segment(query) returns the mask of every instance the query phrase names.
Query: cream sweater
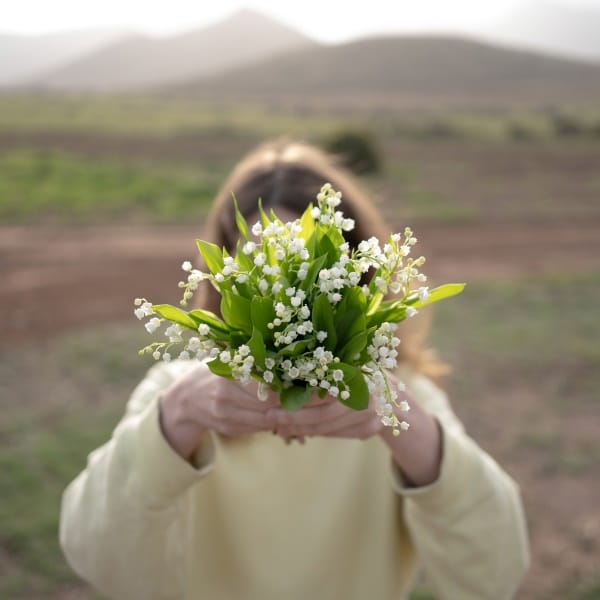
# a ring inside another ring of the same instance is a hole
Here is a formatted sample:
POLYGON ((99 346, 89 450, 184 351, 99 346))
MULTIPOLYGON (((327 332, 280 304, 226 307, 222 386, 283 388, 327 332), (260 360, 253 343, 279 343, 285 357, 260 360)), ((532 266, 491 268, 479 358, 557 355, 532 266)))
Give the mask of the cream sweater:
POLYGON ((178 362, 155 365, 135 390, 110 441, 90 454, 86 468, 64 492, 59 536, 64 553, 74 570, 110 598, 133 600, 169 599, 254 600, 397 599, 407 597, 421 563, 437 598, 455 600, 499 600, 513 597, 529 561, 526 531, 518 488, 499 466, 464 433, 443 392, 424 377, 405 371, 403 377, 413 395, 439 420, 443 433, 444 453, 440 478, 430 486, 407 489, 391 464, 387 448, 379 438, 363 441, 310 438, 305 445, 287 444, 269 432, 232 440, 211 434, 196 454, 193 466, 178 457, 160 433, 157 397, 161 391, 193 364, 178 362))

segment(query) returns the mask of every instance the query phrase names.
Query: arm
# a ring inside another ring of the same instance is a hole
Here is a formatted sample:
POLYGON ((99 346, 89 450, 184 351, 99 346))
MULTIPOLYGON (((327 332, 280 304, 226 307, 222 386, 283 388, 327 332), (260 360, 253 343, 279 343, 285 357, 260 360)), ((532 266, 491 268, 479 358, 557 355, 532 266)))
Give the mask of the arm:
POLYGON ((178 573, 183 562, 183 544, 176 541, 185 537, 179 517, 185 492, 212 467, 212 445, 209 439, 198 451, 198 469, 181 459, 171 448, 160 431, 157 399, 161 390, 167 387, 188 365, 174 364, 167 368, 161 364, 150 371, 146 379, 137 387, 129 401, 126 414, 117 427, 110 441, 90 454, 86 468, 70 485, 63 495, 60 525, 60 542, 67 560, 76 572, 102 592, 113 598, 178 598, 182 596, 181 583, 178 573))
POLYGON ((528 564, 528 544, 522 507, 517 486, 497 464, 465 434, 444 393, 426 378, 414 374, 405 379, 410 392, 406 397, 412 409, 402 417, 410 423, 410 428, 396 437, 392 435, 390 429, 382 426, 372 407, 364 411, 351 411, 337 402, 317 403, 293 414, 273 408, 267 414, 281 435, 288 437, 318 435, 363 439, 379 434, 390 450, 394 488, 404 499, 405 520, 416 548, 438 598, 452 600, 499 600, 511 598, 520 583, 528 564))
POLYGON ((394 466, 394 484, 397 492, 405 498, 404 506, 406 522, 436 596, 441 599, 503 600, 513 597, 528 567, 529 559, 526 526, 518 487, 490 456, 464 433, 462 426, 452 411, 444 393, 424 377, 415 377, 410 387, 416 398, 439 422, 442 435, 442 459, 439 477, 433 484, 417 488, 407 486, 400 471, 394 466))
POLYGON ((182 598, 182 574, 186 545, 186 525, 183 521, 186 508, 186 492, 212 468, 214 457, 213 432, 230 436, 264 430, 269 427, 264 414, 278 400, 272 395, 264 402, 257 400, 255 383, 243 386, 212 374, 204 363, 190 361, 156 365, 134 392, 128 404, 126 415, 117 427, 110 441, 89 456, 87 467, 71 484, 64 493, 61 512, 60 539, 63 550, 73 569, 103 592, 115 598, 182 598))

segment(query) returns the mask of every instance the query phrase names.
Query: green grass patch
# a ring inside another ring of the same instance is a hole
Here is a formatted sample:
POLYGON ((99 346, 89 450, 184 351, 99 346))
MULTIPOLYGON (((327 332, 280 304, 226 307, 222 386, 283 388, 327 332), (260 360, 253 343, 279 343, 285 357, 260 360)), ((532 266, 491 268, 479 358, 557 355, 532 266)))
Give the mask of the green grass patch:
POLYGON ((5 572, 0 579, 0 598, 44 597, 78 581, 64 560, 58 542, 58 531, 60 500, 63 490, 85 465, 88 453, 109 439, 112 430, 121 416, 128 396, 147 368, 149 363, 135 354, 146 338, 134 324, 127 327, 108 327, 66 335, 52 343, 48 342, 32 347, 3 351, 0 355, 0 393, 3 418, 0 427, 0 554, 8 559, 5 572))
POLYGON ((0 97, 0 131, 47 132, 86 132, 170 136, 180 134, 200 133, 222 136, 256 135, 263 136, 290 135, 313 139, 328 135, 342 127, 372 127, 377 135, 438 142, 448 139, 502 140, 544 139, 581 137, 600 140, 600 114, 597 109, 573 110, 565 108, 514 111, 509 109, 485 110, 467 110, 449 109, 438 111, 417 109, 401 111, 369 106, 332 109, 300 98, 294 103, 241 103, 232 98, 230 102, 212 102, 178 96, 122 94, 109 95, 28 93, 2 93, 0 97))
POLYGON ((92 222, 96 223, 120 221, 169 222, 183 221, 191 215, 196 216, 206 213, 225 174, 221 169, 208 165, 196 168, 136 163, 114 158, 88 159, 56 150, 14 150, 0 156, 0 220, 16 223, 57 222, 92 222))
POLYGON ((276 104, 268 105, 209 103, 187 98, 161 96, 113 95, 58 95, 41 93, 37 94, 0 94, 0 131, 92 132, 170 136, 176 134, 206 133, 222 136, 256 135, 269 136, 285 134, 302 136, 326 134, 339 125, 353 122, 351 117, 330 111, 324 111, 307 107, 283 108, 276 104))
POLYGON ((434 341, 444 355, 463 360, 470 364, 457 364, 457 370, 468 366, 470 371, 493 371, 500 377, 508 371, 515 377, 527 378, 564 372, 566 376, 573 378, 571 389, 577 391, 568 399, 571 404, 578 399, 587 403, 596 397, 596 384, 600 384, 600 321, 597 317, 597 308, 600 304, 600 274, 572 274, 527 279, 511 282, 468 283, 461 297, 436 306, 434 341))

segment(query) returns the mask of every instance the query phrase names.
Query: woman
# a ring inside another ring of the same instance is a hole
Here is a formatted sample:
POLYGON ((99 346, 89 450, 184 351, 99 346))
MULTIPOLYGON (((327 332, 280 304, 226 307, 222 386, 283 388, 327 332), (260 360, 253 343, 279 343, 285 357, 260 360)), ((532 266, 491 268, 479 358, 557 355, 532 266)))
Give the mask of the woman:
MULTIPOLYGON (((517 485, 464 432, 442 391, 427 376, 435 366, 421 349, 417 332, 409 332, 402 324, 401 365, 397 373, 408 386, 403 398, 410 401, 409 430, 394 438, 372 410, 353 411, 334 401, 316 399, 297 413, 283 412, 273 394, 265 403, 257 399, 255 386, 245 386, 214 376, 203 363, 178 361, 155 365, 134 392, 111 440, 91 454, 86 468, 67 489, 63 497, 60 538, 63 549, 73 569, 104 593, 113 598, 304 599, 404 598, 409 592, 421 563, 438 598, 459 599, 511 598, 528 564, 527 538, 517 485), (292 438, 306 439, 306 444, 284 444, 292 438)), ((258 197, 284 221, 298 217, 326 181, 343 193, 342 211, 357 223, 349 243, 389 233, 352 178, 318 150, 303 144, 276 142, 259 148, 239 164, 217 198, 207 226, 213 242, 232 248, 237 240, 230 194, 234 192, 243 213, 254 222, 258 197)), ((218 312, 218 300, 207 287, 201 305, 218 312)))

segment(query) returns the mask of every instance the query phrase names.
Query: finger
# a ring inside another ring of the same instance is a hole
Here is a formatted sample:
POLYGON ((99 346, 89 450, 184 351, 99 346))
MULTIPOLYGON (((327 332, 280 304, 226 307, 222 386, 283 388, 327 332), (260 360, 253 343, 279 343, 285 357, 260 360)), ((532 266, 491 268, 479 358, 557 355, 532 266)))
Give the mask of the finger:
POLYGON ((233 437, 233 436, 255 434, 253 433, 268 431, 264 426, 254 426, 247 423, 225 422, 215 424, 212 428, 213 430, 222 435, 233 437))
POLYGON ((276 426, 286 426, 286 425, 298 427, 337 420, 351 410, 337 402, 313 406, 305 407, 298 411, 292 413, 281 408, 272 408, 267 411, 267 419, 276 426))
POLYGON ((252 388, 248 389, 248 387, 236 382, 232 382, 224 379, 216 391, 216 398, 224 403, 238 407, 241 409, 250 410, 259 413, 264 413, 270 408, 277 406, 279 402, 276 395, 273 393, 268 397, 266 401, 261 401, 253 392, 252 388))
POLYGON ((266 396, 264 400, 260 399, 259 394, 259 383, 253 380, 246 384, 242 384, 238 383, 234 384, 240 386, 245 391, 248 396, 250 396, 255 403, 260 405, 265 410, 273 406, 280 406, 279 394, 265 385, 263 391, 266 396))
POLYGON ((277 426, 277 431, 282 435, 319 435, 334 436, 341 432, 350 428, 357 427, 377 419, 374 415, 366 411, 355 411, 347 408, 346 411, 334 419, 304 423, 300 423, 296 421, 291 421, 277 426))

